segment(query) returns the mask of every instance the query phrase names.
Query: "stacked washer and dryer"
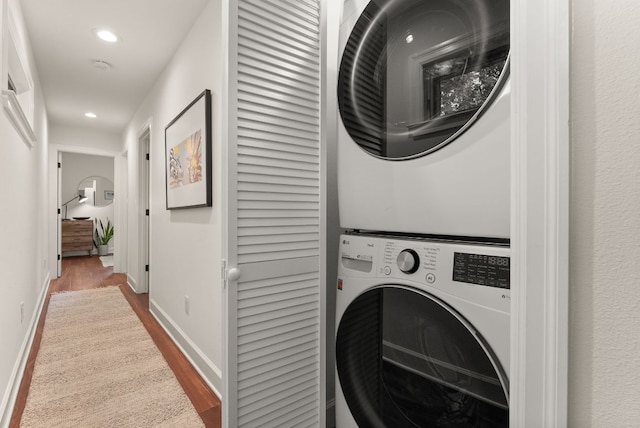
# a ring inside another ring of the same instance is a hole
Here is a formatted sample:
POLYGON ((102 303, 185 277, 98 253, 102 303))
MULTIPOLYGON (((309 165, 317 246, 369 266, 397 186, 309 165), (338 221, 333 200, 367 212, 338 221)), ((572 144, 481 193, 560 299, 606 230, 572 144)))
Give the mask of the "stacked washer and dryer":
POLYGON ((338 181, 340 224, 347 232, 341 236, 336 307, 336 427, 508 427, 508 396, 510 276, 509 224, 510 210, 510 88, 508 72, 509 42, 509 0, 345 0, 340 31, 338 101, 341 119, 338 131, 338 181))

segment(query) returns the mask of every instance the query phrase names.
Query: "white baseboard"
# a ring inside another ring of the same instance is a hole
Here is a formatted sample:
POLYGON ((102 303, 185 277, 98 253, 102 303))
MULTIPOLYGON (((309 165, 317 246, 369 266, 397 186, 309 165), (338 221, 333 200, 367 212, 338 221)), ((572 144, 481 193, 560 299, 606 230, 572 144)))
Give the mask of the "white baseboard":
POLYGON ((42 285, 42 290, 31 318, 29 328, 25 337, 17 359, 11 376, 4 394, 4 397, 0 406, 0 427, 7 428, 10 422, 19 389, 24 373, 29 354, 31 349, 37 328, 42 312, 43 307, 50 283, 50 273, 47 273, 44 283, 42 285))
POLYGON ((129 286, 133 291, 133 292, 137 294, 136 286, 136 282, 134 278, 132 278, 128 273, 127 276, 127 283, 129 286))
POLYGON ((222 395, 220 392, 222 389, 222 372, 188 337, 158 305, 150 298, 149 305, 150 312, 173 341, 216 395, 222 400, 222 395))

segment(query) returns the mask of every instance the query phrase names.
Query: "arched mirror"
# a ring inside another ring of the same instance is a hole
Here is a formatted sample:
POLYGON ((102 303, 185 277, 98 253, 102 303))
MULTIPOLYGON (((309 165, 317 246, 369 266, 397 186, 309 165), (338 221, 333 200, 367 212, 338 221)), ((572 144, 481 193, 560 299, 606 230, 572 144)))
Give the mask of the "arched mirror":
POLYGON ((114 185, 109 179, 99 176, 91 176, 82 180, 78 186, 78 194, 87 198, 86 203, 92 206, 99 207, 109 206, 113 202, 114 194, 114 185))

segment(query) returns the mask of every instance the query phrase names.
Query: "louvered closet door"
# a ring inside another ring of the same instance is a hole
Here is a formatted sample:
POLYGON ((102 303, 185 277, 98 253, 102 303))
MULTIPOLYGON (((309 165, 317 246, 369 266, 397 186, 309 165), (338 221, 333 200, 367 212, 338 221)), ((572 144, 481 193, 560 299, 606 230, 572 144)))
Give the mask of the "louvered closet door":
POLYGON ((237 268, 240 274, 237 280, 233 272, 227 285, 228 357, 223 414, 228 427, 294 427, 317 426, 324 422, 324 410, 320 410, 321 397, 320 282, 321 227, 320 220, 320 6, 317 0, 236 0, 230 7, 230 32, 231 36, 230 57, 228 185, 227 250, 228 268, 237 268))

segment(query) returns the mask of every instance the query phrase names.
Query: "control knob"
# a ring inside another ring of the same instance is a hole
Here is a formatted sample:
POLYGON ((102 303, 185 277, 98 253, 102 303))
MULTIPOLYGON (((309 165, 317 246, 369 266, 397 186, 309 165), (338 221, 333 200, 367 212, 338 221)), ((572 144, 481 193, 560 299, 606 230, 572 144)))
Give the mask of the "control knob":
POLYGON ((410 274, 414 273, 418 270, 419 266, 419 257, 416 251, 409 249, 405 249, 400 252, 397 258, 397 263, 398 267, 402 272, 406 274, 410 274))

